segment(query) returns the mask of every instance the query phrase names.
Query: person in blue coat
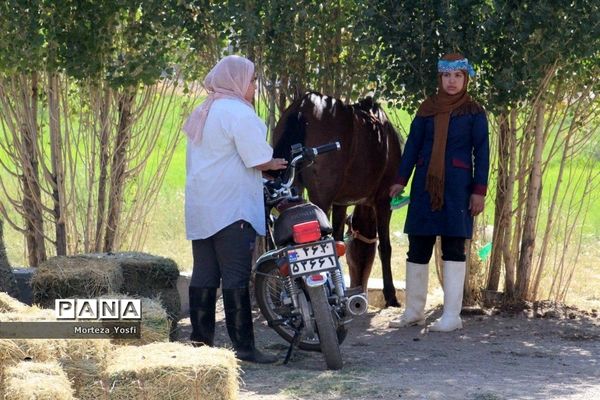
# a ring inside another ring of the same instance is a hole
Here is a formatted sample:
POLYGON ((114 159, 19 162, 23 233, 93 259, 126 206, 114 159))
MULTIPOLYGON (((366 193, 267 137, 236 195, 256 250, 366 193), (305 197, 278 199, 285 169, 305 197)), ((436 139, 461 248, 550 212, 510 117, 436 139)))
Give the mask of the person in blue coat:
POLYGON ((483 211, 488 180, 489 158, 488 125, 484 108, 468 96, 467 89, 469 76, 474 76, 473 68, 464 56, 455 53, 446 55, 438 62, 438 89, 436 94, 426 99, 420 106, 412 123, 403 154, 396 182, 390 188, 390 197, 402 192, 414 170, 407 215, 404 232, 408 234, 409 244, 406 267, 406 307, 401 317, 390 322, 390 327, 400 327, 425 324, 424 309, 427 295, 428 279, 428 266, 437 236, 441 236, 443 267, 444 307, 442 317, 429 326, 430 331, 451 331, 463 328, 460 316, 466 267, 465 240, 472 238, 473 218, 483 211))

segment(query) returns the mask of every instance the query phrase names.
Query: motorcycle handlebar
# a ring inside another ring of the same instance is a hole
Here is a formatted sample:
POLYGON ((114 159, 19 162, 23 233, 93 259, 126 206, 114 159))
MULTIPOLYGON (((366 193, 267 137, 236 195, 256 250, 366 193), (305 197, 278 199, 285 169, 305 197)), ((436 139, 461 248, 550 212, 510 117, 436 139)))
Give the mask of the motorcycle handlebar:
POLYGON ((303 149, 302 155, 304 159, 313 160, 317 156, 328 152, 340 150, 341 146, 339 142, 334 142, 323 145, 312 148, 308 147, 303 149))
POLYGON ((319 146, 313 149, 315 151, 315 155, 323 154, 329 152, 334 151, 338 151, 342 148, 340 144, 338 141, 334 142, 319 146))
POLYGON ((270 183, 266 184, 273 193, 271 201, 275 202, 283 195, 285 191, 289 191, 293 183, 298 163, 304 160, 312 161, 316 156, 333 151, 337 151, 341 149, 340 142, 334 142, 312 148, 308 147, 303 148, 299 155, 295 156, 288 165, 288 166, 283 175, 270 183), (282 189, 277 189, 278 187, 282 189))

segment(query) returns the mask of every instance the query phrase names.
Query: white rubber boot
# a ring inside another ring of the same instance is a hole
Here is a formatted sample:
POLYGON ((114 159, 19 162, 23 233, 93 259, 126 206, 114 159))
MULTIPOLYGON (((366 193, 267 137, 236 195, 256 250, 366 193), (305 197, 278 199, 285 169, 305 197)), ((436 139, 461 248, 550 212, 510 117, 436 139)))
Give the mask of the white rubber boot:
POLYGON ((463 295, 463 289, 465 277, 466 266, 466 262, 448 261, 444 261, 443 269, 444 291, 444 300, 443 313, 441 317, 428 327, 430 331, 447 332, 453 331, 458 329, 462 329, 462 321, 460 317, 463 295))
POLYGON ((425 319, 424 311, 427 297, 428 285, 428 264, 419 264, 406 261, 406 299, 405 310, 399 319, 390 321, 389 328, 396 328, 417 325, 425 325, 425 319))

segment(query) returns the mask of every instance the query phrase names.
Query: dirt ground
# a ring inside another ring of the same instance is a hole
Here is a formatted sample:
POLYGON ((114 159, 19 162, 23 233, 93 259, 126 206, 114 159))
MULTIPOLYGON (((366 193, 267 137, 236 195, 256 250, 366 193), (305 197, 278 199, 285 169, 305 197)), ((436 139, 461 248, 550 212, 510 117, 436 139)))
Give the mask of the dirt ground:
MULTIPOLYGON (((497 312, 463 316, 464 330, 448 333, 427 332, 420 327, 387 329, 388 322, 402 311, 396 308, 381 310, 373 308, 366 314, 357 318, 351 323, 348 337, 341 347, 345 365, 341 371, 327 371, 321 354, 298 350, 289 364, 261 365, 242 363, 242 383, 239 398, 244 400, 351 399, 467 399, 471 400, 550 399, 588 400, 600 399, 600 320, 597 312, 531 310, 513 315, 497 312)), ((283 361, 287 348, 286 342, 267 326, 263 318, 256 312, 255 328, 259 347, 279 355, 283 361)), ((216 343, 221 346, 230 346, 224 323, 220 300, 216 343)), ((182 320, 180 335, 182 341, 189 336, 189 320, 182 320)), ((430 311, 428 322, 438 317, 441 311, 439 307, 430 311)))

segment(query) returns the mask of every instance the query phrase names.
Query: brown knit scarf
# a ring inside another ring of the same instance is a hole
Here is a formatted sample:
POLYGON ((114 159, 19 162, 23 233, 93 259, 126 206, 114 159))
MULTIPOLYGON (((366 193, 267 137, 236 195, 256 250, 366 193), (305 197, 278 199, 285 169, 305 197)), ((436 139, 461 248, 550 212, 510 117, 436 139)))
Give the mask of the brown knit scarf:
MULTIPOLYGON (((426 99, 420 106, 417 112, 417 116, 434 116, 434 138, 431 158, 426 178, 426 189, 429 193, 431 198, 431 205, 433 210, 439 210, 443 207, 444 191, 445 163, 445 152, 447 140, 449 122, 451 114, 462 114, 480 110, 482 108, 476 102, 472 101, 466 90, 468 81, 468 75, 466 71, 463 71, 465 76, 464 86, 460 92, 454 95, 449 95, 443 90, 441 74, 438 74, 438 93, 426 99)), ((444 59, 451 61, 462 59, 462 55, 456 55, 452 54, 444 57, 444 59)))

